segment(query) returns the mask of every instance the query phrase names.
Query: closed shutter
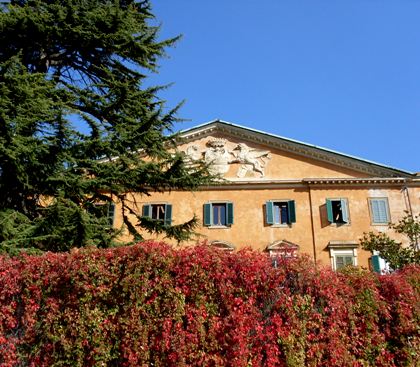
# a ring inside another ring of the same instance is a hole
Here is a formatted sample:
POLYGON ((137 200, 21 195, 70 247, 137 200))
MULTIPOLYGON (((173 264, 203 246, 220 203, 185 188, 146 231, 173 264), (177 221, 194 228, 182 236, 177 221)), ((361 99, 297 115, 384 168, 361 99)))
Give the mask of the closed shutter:
POLYGON ((373 255, 371 258, 371 260, 372 270, 377 273, 381 273, 380 260, 380 259, 379 255, 373 255))
POLYGON ((346 199, 342 199, 339 201, 341 201, 342 219, 344 223, 348 223, 349 222, 349 218, 347 202, 346 199))
POLYGON ((165 222, 164 220, 165 225, 171 225, 172 217, 172 205, 170 204, 166 204, 165 207, 165 222))
POLYGON ((388 213, 387 201, 385 199, 383 200, 378 200, 379 214, 379 222, 382 223, 387 223, 389 222, 388 213))
POLYGON ((269 201, 267 201, 266 204, 266 223, 270 225, 274 224, 273 204, 273 202, 269 201))
POLYGON ((150 217, 151 215, 151 205, 149 204, 145 204, 144 206, 143 204, 142 212, 142 216, 145 217, 150 217))
POLYGON ((389 222, 387 200, 385 199, 371 199, 370 202, 371 202, 372 220, 373 223, 387 223, 389 222))
POLYGON ((333 223, 333 214, 332 203, 330 199, 326 199, 327 216, 329 222, 332 223, 333 223))
POLYGON ((292 200, 291 200, 287 202, 288 212, 288 223, 295 223, 296 221, 295 204, 296 203, 292 200))
POLYGON ((227 203, 226 206, 226 224, 229 226, 233 224, 234 222, 233 204, 234 203, 227 203))
POLYGON ((212 224, 211 211, 212 213, 212 205, 209 203, 205 204, 204 205, 204 225, 207 226, 211 226, 212 224))

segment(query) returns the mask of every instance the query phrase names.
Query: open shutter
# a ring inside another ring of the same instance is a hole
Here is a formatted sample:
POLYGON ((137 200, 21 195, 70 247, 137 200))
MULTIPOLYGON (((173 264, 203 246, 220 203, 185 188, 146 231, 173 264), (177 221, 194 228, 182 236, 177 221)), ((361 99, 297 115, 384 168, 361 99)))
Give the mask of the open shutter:
POLYGON ((233 224, 234 223, 233 214, 233 203, 227 203, 226 206, 226 224, 229 226, 233 224))
POLYGON ((296 221, 295 205, 295 201, 293 200, 291 200, 287 202, 288 212, 288 223, 295 223, 296 221))
POLYGON ((145 217, 151 217, 151 205, 149 204, 145 204, 144 206, 143 204, 142 212, 142 216, 145 217))
POLYGON ((266 204, 266 223, 271 225, 274 224, 274 215, 273 213, 274 205, 272 201, 267 201, 266 204))
POLYGON ((380 260, 380 259, 379 255, 373 255, 371 258, 371 260, 372 270, 377 273, 381 273, 380 260))
POLYGON ((207 226, 211 226, 212 224, 211 211, 212 213, 212 205, 209 203, 205 204, 204 205, 204 225, 207 226))
POLYGON ((172 219, 172 205, 170 204, 166 204, 165 207, 165 222, 164 220, 165 225, 171 225, 172 219))
POLYGON ((329 222, 332 223, 333 223, 333 216, 332 203, 330 199, 326 199, 327 216, 329 222))
POLYGON ((348 223, 349 222, 349 218, 347 202, 345 199, 342 199, 340 200, 341 202, 342 218, 344 223, 348 223))
POLYGON ((109 204, 108 202, 108 214, 107 212, 108 222, 111 227, 112 226, 114 225, 115 209, 115 204, 114 202, 110 202, 109 204))

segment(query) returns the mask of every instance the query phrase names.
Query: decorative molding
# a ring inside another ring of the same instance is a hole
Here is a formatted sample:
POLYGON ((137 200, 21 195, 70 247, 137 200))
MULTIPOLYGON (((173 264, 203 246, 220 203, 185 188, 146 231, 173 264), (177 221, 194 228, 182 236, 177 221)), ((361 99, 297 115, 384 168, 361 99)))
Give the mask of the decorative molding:
POLYGON ((331 242, 330 240, 327 247, 330 249, 333 248, 358 248, 359 246, 358 242, 354 241, 347 241, 335 240, 332 240, 331 242))
POLYGON ((340 153, 331 151, 318 147, 257 131, 220 121, 214 121, 190 130, 180 134, 185 140, 190 141, 215 133, 226 134, 235 138, 265 145, 277 149, 289 152, 307 158, 313 159, 338 166, 374 176, 381 177, 415 177, 413 174, 374 163, 340 153))
POLYGON ((275 241, 266 247, 266 250, 269 251, 278 250, 291 249, 299 250, 299 245, 283 239, 284 240, 279 240, 275 241))
POLYGON ((233 251, 235 250, 235 246, 230 243, 226 241, 220 240, 212 240, 210 244, 211 247, 214 247, 223 251, 233 251))

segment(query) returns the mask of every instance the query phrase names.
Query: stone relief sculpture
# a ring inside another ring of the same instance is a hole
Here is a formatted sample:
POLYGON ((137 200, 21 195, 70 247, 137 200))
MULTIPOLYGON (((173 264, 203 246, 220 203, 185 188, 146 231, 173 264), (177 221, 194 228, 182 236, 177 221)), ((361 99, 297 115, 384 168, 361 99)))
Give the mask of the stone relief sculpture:
POLYGON ((215 174, 224 174, 229 171, 230 155, 225 146, 227 141, 224 139, 212 139, 207 142, 208 149, 204 153, 204 159, 206 163, 210 164, 211 172, 215 174))
POLYGON ((196 161, 202 158, 202 154, 200 151, 198 146, 196 145, 192 145, 187 148, 186 153, 187 157, 192 161, 196 161))
POLYGON ((271 159, 270 152, 268 151, 253 149, 242 143, 237 144, 233 150, 229 151, 226 146, 228 142, 224 139, 218 138, 213 138, 206 143, 207 149, 200 151, 200 148, 196 145, 190 145, 186 150, 186 155, 190 161, 196 161, 204 157, 204 161, 210 165, 210 169, 213 174, 223 174, 227 173, 232 163, 241 163, 240 167, 238 168, 237 177, 242 178, 246 176, 249 173, 259 174, 260 177, 264 177, 265 173, 266 160, 271 159))
POLYGON ((260 177, 264 177, 265 173, 264 171, 266 163, 265 159, 271 159, 270 151, 267 151, 252 149, 243 143, 239 143, 233 150, 231 154, 235 157, 230 163, 241 163, 236 176, 240 178, 245 177, 248 172, 255 172, 260 174, 260 177))

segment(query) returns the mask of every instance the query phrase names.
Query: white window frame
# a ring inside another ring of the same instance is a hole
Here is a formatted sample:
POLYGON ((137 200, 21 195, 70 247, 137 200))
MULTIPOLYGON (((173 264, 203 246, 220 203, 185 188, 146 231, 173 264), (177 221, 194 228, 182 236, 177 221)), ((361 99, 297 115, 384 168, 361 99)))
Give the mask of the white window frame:
POLYGON ((358 266, 357 250, 358 244, 354 242, 346 241, 330 241, 328 246, 330 253, 330 258, 331 266, 333 270, 337 270, 337 266, 336 259, 339 256, 351 256, 353 259, 353 266, 358 266))

